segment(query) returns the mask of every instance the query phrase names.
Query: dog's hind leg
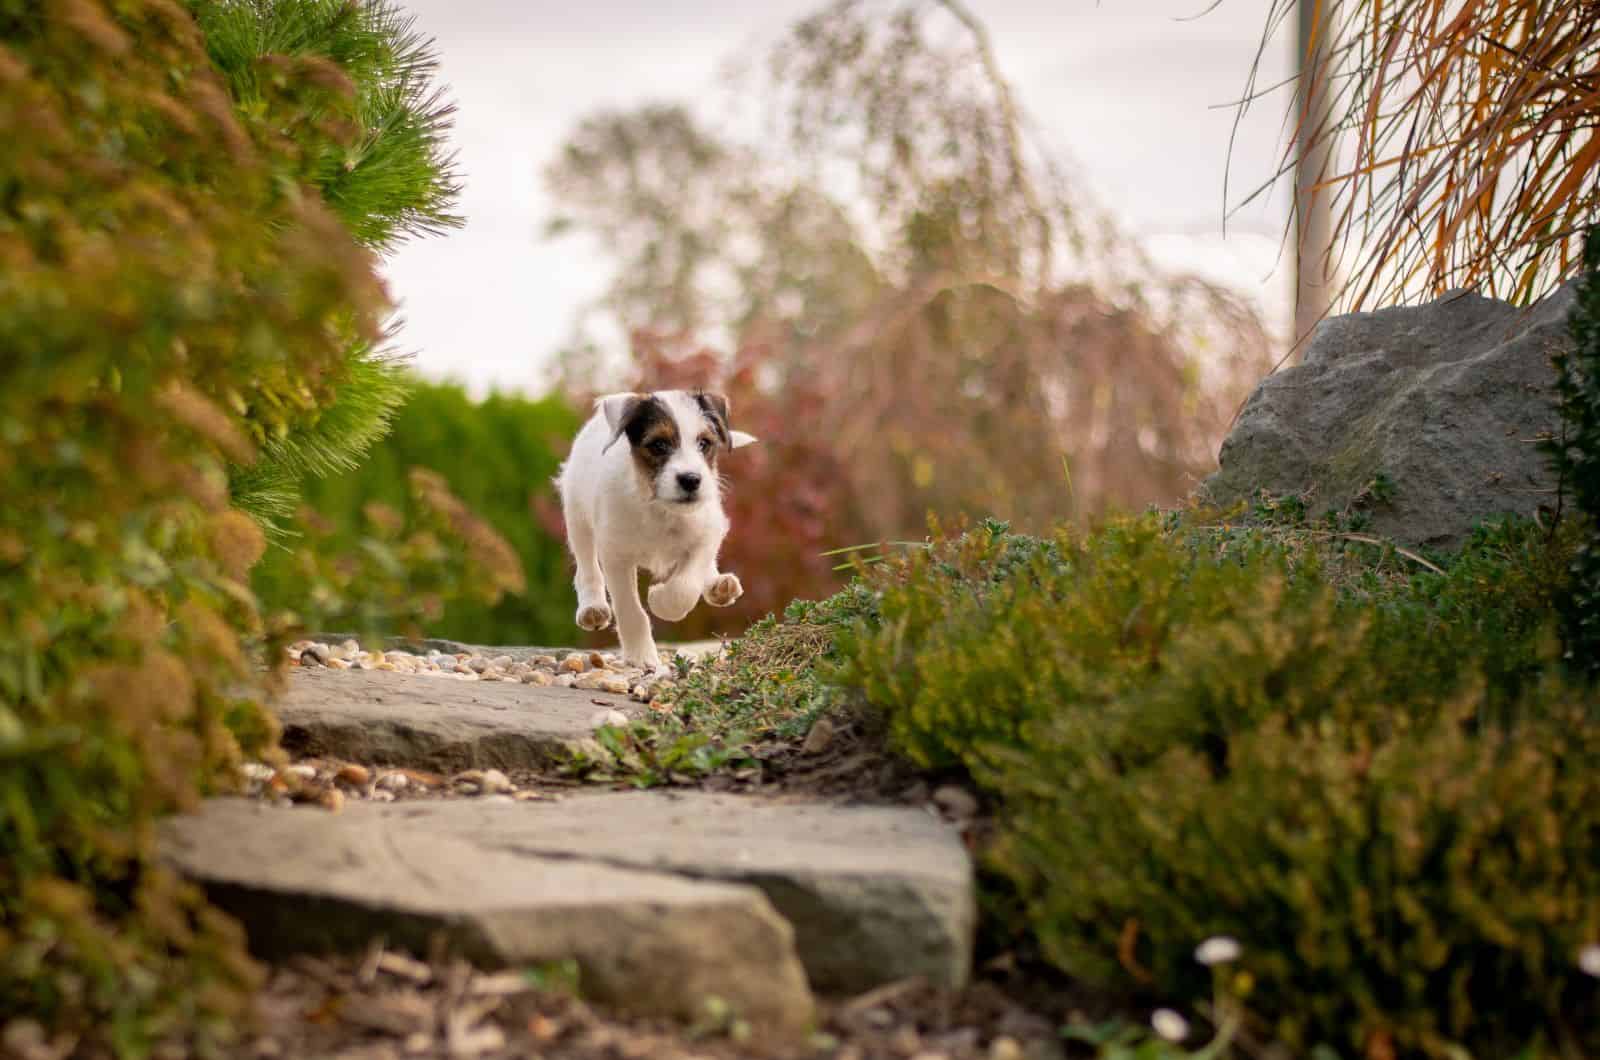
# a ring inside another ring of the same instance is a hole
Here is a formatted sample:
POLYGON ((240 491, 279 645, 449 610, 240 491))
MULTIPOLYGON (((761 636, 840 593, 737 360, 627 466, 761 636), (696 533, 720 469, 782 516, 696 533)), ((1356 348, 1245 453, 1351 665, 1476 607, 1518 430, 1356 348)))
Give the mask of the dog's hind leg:
POLYGON ((607 602, 605 583, 595 546, 593 525, 582 515, 575 512, 568 516, 567 525, 568 538, 576 564, 575 587, 577 598, 576 624, 581 628, 593 631, 603 630, 612 623, 612 614, 607 602))
POLYGON ((615 610, 622 654, 626 663, 653 669, 659 668, 661 664, 653 638, 650 620, 641 603, 638 591, 638 569, 633 563, 618 557, 604 563, 605 577, 610 589, 615 610))

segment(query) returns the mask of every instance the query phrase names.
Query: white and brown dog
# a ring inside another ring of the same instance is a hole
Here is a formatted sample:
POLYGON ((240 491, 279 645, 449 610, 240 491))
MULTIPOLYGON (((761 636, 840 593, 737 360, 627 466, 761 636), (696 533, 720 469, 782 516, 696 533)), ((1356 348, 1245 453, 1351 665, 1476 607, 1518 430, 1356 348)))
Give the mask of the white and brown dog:
POLYGON ((660 667, 650 621, 639 599, 638 572, 644 569, 652 578, 648 599, 650 612, 667 621, 681 620, 702 596, 711 606, 731 606, 743 592, 738 577, 717 569, 717 554, 730 525, 722 507, 717 462, 722 453, 757 440, 729 427, 728 404, 722 395, 683 391, 664 391, 647 394, 625 393, 603 397, 578 436, 558 476, 568 540, 576 562, 577 625, 592 632, 608 627, 615 616, 625 662, 652 668, 660 667))

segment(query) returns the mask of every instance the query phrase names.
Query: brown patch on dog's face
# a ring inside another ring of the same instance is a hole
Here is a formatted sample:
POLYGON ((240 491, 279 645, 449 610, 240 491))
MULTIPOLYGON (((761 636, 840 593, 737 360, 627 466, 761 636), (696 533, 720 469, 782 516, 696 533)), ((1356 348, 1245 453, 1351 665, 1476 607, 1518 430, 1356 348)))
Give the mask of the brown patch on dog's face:
POLYGON ((623 423, 623 431, 628 437, 636 466, 652 490, 658 476, 677 450, 680 443, 678 427, 668 408, 655 397, 647 397, 630 409, 623 423))

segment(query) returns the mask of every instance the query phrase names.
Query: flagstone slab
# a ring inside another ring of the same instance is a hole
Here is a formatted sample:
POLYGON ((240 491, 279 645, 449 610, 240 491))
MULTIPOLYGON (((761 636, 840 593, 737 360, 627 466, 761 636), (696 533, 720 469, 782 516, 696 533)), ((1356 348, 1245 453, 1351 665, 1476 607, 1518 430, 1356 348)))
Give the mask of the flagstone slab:
MULTIPOLYGON (((482 824, 456 835, 387 806, 360 805, 338 814, 314 808, 284 809, 242 799, 209 800, 200 812, 167 821, 162 838, 162 854, 178 871, 204 885, 212 900, 243 922, 254 950, 270 959, 298 952, 359 952, 378 937, 388 946, 426 955, 439 945, 484 965, 518 967, 574 958, 585 995, 640 1014, 693 1019, 704 1016, 709 999, 719 999, 744 1018, 778 1030, 801 1031, 812 1018, 812 1000, 789 926, 756 887, 626 868, 600 861, 544 856, 485 843, 482 824)), ((492 822, 497 808, 474 803, 479 815, 492 822)))
POLYGON ((903 806, 849 806, 813 801, 775 801, 746 796, 691 792, 655 791, 577 795, 552 803, 489 807, 465 803, 419 803, 393 810, 410 816, 414 826, 443 835, 468 836, 485 847, 756 886, 795 929, 797 948, 813 987, 830 992, 857 992, 897 980, 920 976, 939 986, 959 987, 968 977, 976 919, 973 865, 955 829, 923 809, 903 806))
POLYGON ((273 707, 283 727, 282 742, 292 753, 449 771, 471 768, 536 768, 562 763, 592 735, 595 712, 611 707, 633 716, 640 708, 618 694, 507 682, 463 681, 446 676, 426 676, 389 671, 298 668, 291 672, 288 691, 273 707))
POLYGON ((342 812, 280 808, 238 799, 209 800, 198 813, 168 821, 162 847, 169 861, 243 921, 254 944, 266 952, 358 950, 380 935, 390 945, 421 949, 437 934, 473 958, 505 965, 576 957, 598 997, 641 1011, 691 1013, 715 995, 770 1023, 789 1025, 805 1007, 805 987, 846 994, 917 976, 951 988, 967 981, 976 914, 971 862, 954 829, 920 808, 768 800, 749 796, 653 791, 580 794, 549 802, 493 803, 478 799, 348 804, 342 812))

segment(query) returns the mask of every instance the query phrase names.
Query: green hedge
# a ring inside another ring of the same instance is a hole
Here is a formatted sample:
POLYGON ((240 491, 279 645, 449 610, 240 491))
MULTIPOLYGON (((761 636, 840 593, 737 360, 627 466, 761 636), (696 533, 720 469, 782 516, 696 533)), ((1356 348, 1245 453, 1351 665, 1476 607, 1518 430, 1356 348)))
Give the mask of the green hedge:
MULTIPOLYGON (((443 475, 454 495, 510 543, 521 561, 527 588, 523 595, 507 595, 494 605, 467 598, 449 600, 442 614, 424 621, 423 633, 484 644, 551 644, 571 642, 575 632, 570 569, 563 542, 552 531, 559 526, 559 510, 552 480, 580 423, 578 414, 559 397, 531 400, 501 393, 474 402, 459 385, 414 381, 407 401, 394 418, 391 432, 372 447, 358 469, 305 480, 301 486, 307 508, 330 532, 318 536, 317 547, 345 551, 356 548, 364 534, 364 509, 373 501, 408 514, 415 506, 407 480, 411 468, 424 467, 443 475)), ((308 612, 307 581, 295 553, 305 543, 291 540, 274 546, 253 574, 254 585, 265 607, 308 612)))
MULTIPOLYGON (((0 357, 0 701, 0 1016, 67 1030, 80 1055, 144 1055, 164 1041, 166 1053, 211 1055, 238 1030, 260 972, 246 956, 239 929, 161 865, 153 850, 157 819, 235 781, 239 755, 270 749, 274 722, 262 706, 283 653, 243 584, 264 543, 259 526, 229 505, 228 466, 251 466, 276 443, 311 429, 350 379, 351 352, 377 340, 387 304, 372 260, 318 193, 316 159, 358 149, 368 136, 355 87, 366 75, 312 52, 240 58, 263 78, 246 106, 216 67, 193 13, 215 5, 128 0, 40 4, 0 0, 0 357)), ((343 23, 362 23, 378 6, 347 11, 343 23)))
POLYGON ((988 862, 1014 889, 1027 930, 1046 957, 1076 977, 1105 987, 1194 1002, 1214 985, 1192 954, 1202 939, 1225 934, 1243 941, 1244 954, 1221 988, 1300 1055, 1319 1043, 1343 1055, 1509 1056, 1531 1043, 1534 1055, 1594 1055, 1600 1048, 1600 983, 1578 970, 1577 951, 1600 938, 1600 717, 1593 688, 1561 675, 1553 618, 1579 528, 1551 537, 1532 524, 1485 529, 1442 575, 1365 544, 1336 549, 1314 528, 1235 529, 1189 517, 1125 521, 1083 538, 1065 535, 1048 544, 1007 534, 999 524, 885 566, 871 575, 880 613, 844 637, 839 682, 884 716, 897 749, 928 768, 964 768, 999 807, 1001 833, 988 862))

